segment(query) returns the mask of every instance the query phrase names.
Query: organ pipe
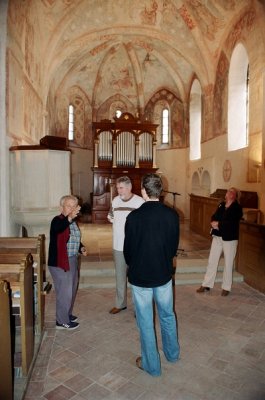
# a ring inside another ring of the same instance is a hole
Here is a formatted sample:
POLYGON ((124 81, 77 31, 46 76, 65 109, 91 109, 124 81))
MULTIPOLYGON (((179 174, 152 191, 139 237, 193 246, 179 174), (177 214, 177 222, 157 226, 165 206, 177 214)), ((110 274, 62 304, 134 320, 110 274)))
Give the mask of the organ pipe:
POLYGON ((98 166, 98 160, 107 161, 112 161, 114 167, 118 166, 139 167, 139 161, 154 163, 155 151, 155 146, 156 142, 153 140, 153 136, 148 132, 142 132, 139 136, 129 131, 120 132, 115 140, 113 140, 112 131, 102 131, 98 137, 98 142, 95 141, 95 158, 95 166, 98 166))

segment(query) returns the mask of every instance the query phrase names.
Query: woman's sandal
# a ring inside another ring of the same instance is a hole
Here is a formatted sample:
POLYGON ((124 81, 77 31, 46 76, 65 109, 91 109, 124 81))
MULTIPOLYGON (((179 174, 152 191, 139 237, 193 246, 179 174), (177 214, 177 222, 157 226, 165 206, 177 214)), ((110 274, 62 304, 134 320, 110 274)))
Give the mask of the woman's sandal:
POLYGON ((139 369, 144 370, 142 366, 142 358, 141 357, 137 357, 136 361, 136 365, 139 369))

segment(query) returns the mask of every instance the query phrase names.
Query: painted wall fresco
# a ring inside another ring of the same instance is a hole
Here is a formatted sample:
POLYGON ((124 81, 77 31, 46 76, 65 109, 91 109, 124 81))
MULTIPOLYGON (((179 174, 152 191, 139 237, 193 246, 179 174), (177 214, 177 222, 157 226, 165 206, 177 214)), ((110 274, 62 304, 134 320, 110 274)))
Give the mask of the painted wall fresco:
POLYGON ((227 106, 228 80, 229 64, 226 56, 222 51, 220 58, 217 69, 216 76, 216 81, 214 87, 214 92, 213 115, 213 137, 218 136, 223 134, 227 132, 227 106))
POLYGON ((25 136, 33 143, 39 143, 39 139, 43 136, 43 108, 42 101, 38 94, 32 86, 26 77, 24 80, 24 128, 25 136))
POLYGON ((97 79, 97 85, 95 100, 95 107, 97 107, 101 104, 105 102, 107 98, 117 94, 121 94, 121 93, 137 106, 137 91, 132 66, 128 59, 128 55, 123 47, 121 47, 117 50, 113 49, 104 65, 97 79))
POLYGON ((7 61, 8 72, 7 91, 7 106, 8 128, 8 135, 14 138, 16 145, 19 138, 29 143, 38 143, 42 134, 43 114, 43 108, 42 101, 38 94, 35 90, 31 83, 23 73, 21 65, 11 52, 9 50, 7 61))
POLYGON ((21 105, 23 105, 24 93, 23 87, 22 83, 24 78, 21 65, 18 61, 14 56, 11 51, 7 51, 7 88, 6 107, 7 119, 8 123, 7 128, 7 134, 15 139, 19 138, 22 134, 21 130, 21 126, 23 126, 24 111, 21 105))

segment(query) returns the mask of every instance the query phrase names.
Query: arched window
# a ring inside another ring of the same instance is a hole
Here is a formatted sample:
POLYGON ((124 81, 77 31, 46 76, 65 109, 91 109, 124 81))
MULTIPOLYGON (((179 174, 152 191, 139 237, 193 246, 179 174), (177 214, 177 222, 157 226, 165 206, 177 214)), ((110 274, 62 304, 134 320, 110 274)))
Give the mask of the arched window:
POLYGON ((249 62, 247 52, 242 44, 238 44, 235 48, 231 57, 228 82, 228 151, 231 151, 247 147, 248 143, 248 133, 249 89, 248 80, 249 82, 249 62))
POLYGON ((122 113, 123 112, 119 109, 116 109, 115 115, 117 118, 121 118, 120 117, 122 113))
POLYGON ((68 133, 68 139, 72 141, 74 140, 74 106, 70 104, 69 107, 68 114, 69 118, 68 133))
POLYGON ((193 83, 191 88, 190 99, 190 114, 189 112, 190 120, 190 160, 196 160, 201 158, 201 100, 201 86, 198 80, 196 78, 193 83))
POLYGON ((168 144, 169 142, 169 110, 166 108, 165 107, 162 111, 162 132, 161 143, 164 144, 168 144))

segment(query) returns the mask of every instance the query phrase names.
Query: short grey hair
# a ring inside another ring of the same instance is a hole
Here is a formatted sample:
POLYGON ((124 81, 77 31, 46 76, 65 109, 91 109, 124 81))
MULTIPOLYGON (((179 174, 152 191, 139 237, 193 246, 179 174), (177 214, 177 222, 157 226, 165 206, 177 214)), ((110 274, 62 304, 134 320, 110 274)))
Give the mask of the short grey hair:
POLYGON ((123 176, 116 179, 116 184, 124 183, 127 186, 132 186, 132 184, 131 179, 127 176, 123 176))
POLYGON ((75 201, 76 205, 78 205, 78 200, 76 196, 72 195, 64 195, 66 196, 62 196, 60 200, 60 205, 62 208, 67 200, 71 200, 75 201))
POLYGON ((143 176, 141 182, 141 186, 146 192, 149 198, 159 199, 160 196, 163 189, 162 181, 160 176, 154 173, 150 173, 143 176))

